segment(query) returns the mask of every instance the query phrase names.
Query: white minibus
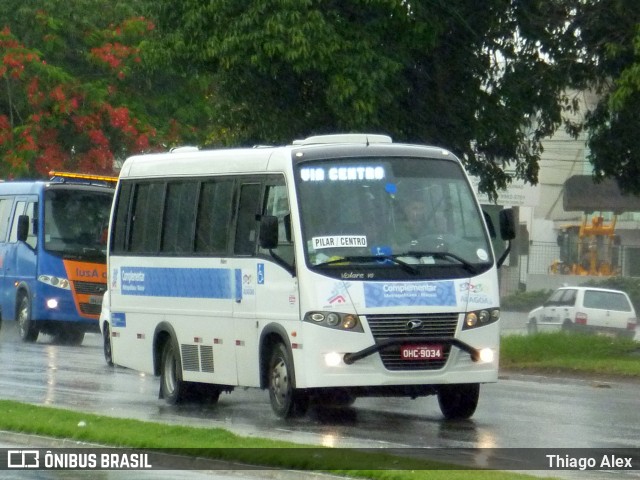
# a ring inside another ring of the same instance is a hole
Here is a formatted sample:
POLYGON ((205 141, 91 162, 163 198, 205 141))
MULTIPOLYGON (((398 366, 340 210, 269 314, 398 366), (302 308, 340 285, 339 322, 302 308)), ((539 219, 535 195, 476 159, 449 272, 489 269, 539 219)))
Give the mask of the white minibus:
MULTIPOLYGON (((445 418, 469 418, 477 407, 480 384, 497 381, 500 313, 497 269, 507 252, 497 260, 492 249, 489 217, 483 213, 459 159, 442 148, 393 143, 386 135, 341 134, 311 137, 286 146, 199 151, 193 147, 169 153, 132 156, 122 166, 111 216, 108 251, 108 289, 103 302, 101 322, 106 362, 160 376, 160 396, 172 403, 204 396, 211 401, 239 386, 267 389, 274 412, 282 418, 304 413, 310 404, 349 404, 360 396, 400 396, 412 398, 435 394, 445 418)), ((508 208, 500 214, 500 232, 507 241, 514 237, 513 216, 508 208)))

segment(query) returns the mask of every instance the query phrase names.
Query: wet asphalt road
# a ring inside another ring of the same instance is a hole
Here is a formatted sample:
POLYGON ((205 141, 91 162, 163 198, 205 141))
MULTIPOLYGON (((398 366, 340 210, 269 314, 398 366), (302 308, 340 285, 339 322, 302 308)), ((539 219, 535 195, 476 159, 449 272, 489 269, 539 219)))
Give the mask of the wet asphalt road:
MULTIPOLYGON (((158 379, 120 368, 110 368, 104 363, 100 335, 88 335, 81 347, 53 345, 46 336, 34 344, 24 344, 18 339, 13 323, 5 322, 0 333, 0 398, 22 401, 114 416, 203 427, 221 427, 242 435, 275 438, 308 444, 341 447, 390 447, 497 448, 529 447, 548 448, 640 448, 640 407, 638 403, 639 384, 510 375, 502 375, 499 383, 482 386, 479 408, 471 420, 460 422, 445 422, 442 418, 435 397, 416 399, 358 399, 352 408, 341 410, 313 410, 306 417, 289 421, 278 419, 272 414, 266 392, 253 389, 239 389, 230 394, 223 394, 218 404, 213 406, 191 405, 172 407, 158 399, 158 379)), ((552 472, 567 478, 637 478, 629 473, 587 473, 576 476, 570 473, 552 472)), ((522 318, 504 324, 517 334, 522 318)), ((250 478, 255 473, 231 472, 231 478, 250 478)), ((77 478, 37 476, 31 478, 77 478)), ((117 476, 98 477, 91 478, 126 478, 117 476)), ((0 447, 8 443, 0 437, 0 447)), ((140 478, 173 478, 156 476, 140 478)))

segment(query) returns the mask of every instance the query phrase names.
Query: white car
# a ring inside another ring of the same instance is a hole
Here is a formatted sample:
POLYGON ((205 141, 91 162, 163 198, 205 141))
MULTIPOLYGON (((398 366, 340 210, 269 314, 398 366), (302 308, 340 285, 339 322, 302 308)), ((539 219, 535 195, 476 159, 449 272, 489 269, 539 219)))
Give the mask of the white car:
POLYGON ((627 294, 623 291, 581 286, 583 287, 563 287, 555 290, 543 305, 529 312, 527 325, 529 334, 541 331, 557 330, 576 331, 587 331, 610 334, 630 338, 634 337, 637 324, 636 312, 627 294))

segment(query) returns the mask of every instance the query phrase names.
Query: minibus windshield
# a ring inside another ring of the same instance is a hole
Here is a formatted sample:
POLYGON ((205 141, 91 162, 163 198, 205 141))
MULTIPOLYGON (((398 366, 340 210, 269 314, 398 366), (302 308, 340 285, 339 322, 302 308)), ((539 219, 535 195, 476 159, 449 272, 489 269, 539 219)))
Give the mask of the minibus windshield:
POLYGON ((488 268, 493 264, 493 256, 480 211, 470 186, 458 162, 442 159, 420 158, 386 157, 380 158, 335 159, 298 163, 296 177, 307 264, 312 268, 369 267, 399 269, 411 274, 433 267, 453 267, 460 271, 475 274, 488 268))

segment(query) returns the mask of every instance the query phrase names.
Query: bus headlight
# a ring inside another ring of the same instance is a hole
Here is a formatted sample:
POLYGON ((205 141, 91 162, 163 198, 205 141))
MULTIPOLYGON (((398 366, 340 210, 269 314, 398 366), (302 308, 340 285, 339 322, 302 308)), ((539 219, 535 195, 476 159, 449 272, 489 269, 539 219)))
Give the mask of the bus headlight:
POLYGON ((303 319, 304 321, 334 329, 356 332, 364 332, 363 328, 358 316, 350 313, 330 312, 315 311, 313 312, 307 312, 303 319))
POLYGON ((38 281, 54 287, 63 289, 70 290, 70 283, 66 278, 62 278, 50 275, 38 275, 38 281))
POLYGON ((462 328, 463 330, 467 330, 473 328, 481 327, 495 322, 500 318, 500 308, 495 308, 493 309, 485 309, 476 311, 468 312, 465 316, 462 328))

